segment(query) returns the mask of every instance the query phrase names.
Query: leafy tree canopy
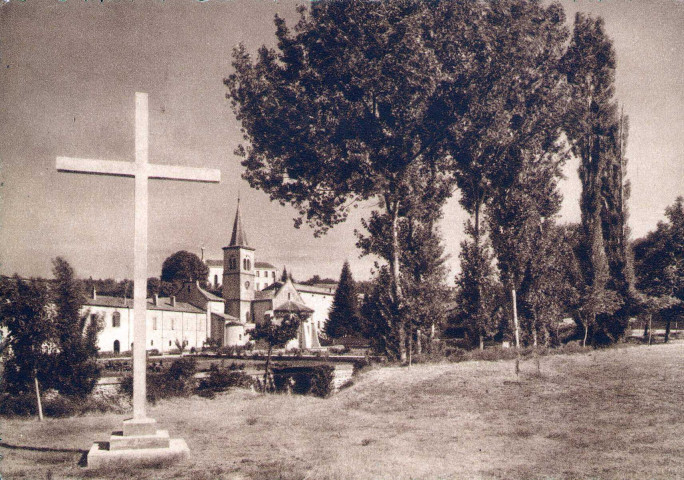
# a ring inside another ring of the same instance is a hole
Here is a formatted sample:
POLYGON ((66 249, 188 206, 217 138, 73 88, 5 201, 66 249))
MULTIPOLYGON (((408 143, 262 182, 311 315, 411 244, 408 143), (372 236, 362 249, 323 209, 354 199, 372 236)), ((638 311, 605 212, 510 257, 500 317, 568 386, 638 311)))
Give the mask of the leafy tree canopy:
POLYGON ((200 259, 197 255, 186 251, 178 251, 164 260, 162 267, 161 280, 165 282, 169 282, 180 283, 190 281, 195 281, 206 282, 208 271, 208 267, 200 259))

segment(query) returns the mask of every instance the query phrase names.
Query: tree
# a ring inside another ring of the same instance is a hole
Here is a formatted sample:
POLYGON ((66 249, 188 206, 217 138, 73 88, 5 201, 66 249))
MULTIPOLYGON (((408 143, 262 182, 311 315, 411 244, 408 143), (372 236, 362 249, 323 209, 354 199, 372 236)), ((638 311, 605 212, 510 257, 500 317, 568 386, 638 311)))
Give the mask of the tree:
POLYGON ((188 344, 188 340, 184 339, 182 341, 178 339, 176 339, 174 343, 179 352, 179 354, 182 358, 184 350, 186 349, 188 344))
POLYGON ((385 355, 389 358, 395 360, 400 359, 398 325, 393 319, 397 319, 396 304, 386 286, 390 280, 390 276, 387 266, 382 266, 377 273, 370 287, 370 293, 365 296, 361 305, 361 329, 363 336, 369 340, 371 349, 375 354, 385 355))
MULTIPOLYGON (((606 237, 610 232, 615 241, 624 241, 624 224, 619 222, 622 232, 604 231, 604 220, 607 214, 603 209, 605 197, 602 193, 611 186, 607 179, 609 166, 614 161, 616 145, 622 145, 617 118, 617 108, 613 99, 616 62, 612 43, 605 33, 603 20, 578 13, 575 19, 573 36, 563 62, 567 77, 573 93, 572 105, 568 112, 565 130, 574 154, 580 159, 579 175, 582 186, 580 202, 582 233, 577 250, 584 278, 582 291, 585 337, 591 333, 591 342, 606 343, 614 341, 624 332, 627 323, 615 325, 610 318, 625 302, 610 285, 611 273, 606 247, 606 237)), ((617 189, 623 191, 621 182, 617 189)))
POLYGON ((263 391, 266 392, 269 384, 271 356, 273 348, 282 348, 291 340, 296 337, 302 318, 296 312, 292 312, 285 315, 281 315, 280 318, 273 319, 269 318, 264 322, 257 324, 251 334, 251 338, 255 341, 264 340, 268 346, 268 350, 264 376, 263 391))
POLYGON ((55 332, 54 310, 50 305, 50 296, 48 288, 44 281, 33 279, 26 281, 16 275, 11 279, 3 279, 0 294, 0 325, 7 330, 6 347, 3 351, 3 391, 12 395, 28 392, 35 389, 39 418, 43 420, 39 383, 50 384, 52 363, 49 356, 55 349, 53 341, 55 332))
MULTIPOLYGON (((532 252, 531 243, 541 218, 547 210, 553 210, 554 190, 564 157, 561 153, 562 119, 568 103, 569 93, 560 65, 568 32, 564 25, 565 17, 562 9, 557 3, 544 8, 539 2, 511 1, 486 3, 484 19, 486 26, 471 41, 487 54, 476 58, 481 81, 473 84, 468 96, 471 122, 470 128, 463 130, 453 154, 453 169, 461 195, 460 203, 471 216, 469 228, 473 242, 466 257, 468 271, 462 280, 469 285, 465 291, 476 309, 471 319, 483 335, 488 330, 483 326, 485 308, 476 300, 486 298, 485 294, 476 292, 492 282, 489 278, 475 278, 475 274, 490 275, 483 242, 490 242, 495 252, 502 280, 513 298, 522 281, 523 273, 532 252), (488 223, 489 239, 484 238, 484 218, 488 223)), ((516 340, 519 335, 516 319, 516 340)))
POLYGON ((647 305, 651 311, 655 310, 666 318, 666 341, 669 340, 669 335, 672 319, 682 315, 682 304, 684 300, 684 198, 680 196, 676 199, 674 204, 666 208, 665 214, 668 221, 658 223, 656 230, 648 233, 645 237, 634 242, 634 247, 635 268, 637 280, 637 288, 653 299, 647 305))
POLYGON ((100 370, 97 364, 97 336, 102 327, 98 318, 83 311, 85 297, 79 282, 75 277, 74 271, 67 261, 58 256, 53 262, 53 274, 55 278, 54 288, 51 297, 55 307, 56 346, 57 350, 53 375, 53 386, 62 394, 70 396, 84 397, 91 393, 100 376, 100 370))
MULTIPOLYGON (((542 286, 531 278, 535 265, 539 266, 542 245, 553 224, 552 217, 560 210, 561 196, 557 190, 558 180, 561 176, 561 167, 566 157, 562 152, 562 145, 552 137, 541 137, 542 143, 528 145, 529 151, 516 152, 517 158, 500 167, 497 180, 492 187, 492 201, 488 208, 488 220, 490 236, 502 283, 511 294, 511 300, 517 302, 513 307, 516 346, 520 340, 520 324, 532 334, 533 344, 537 344, 539 316, 542 312, 522 309, 525 294, 535 295, 533 288, 542 286)), ((552 250, 543 253, 554 255, 552 250)), ((558 127, 554 136, 560 132, 558 127)))
POLYGON ((285 266, 284 265, 283 270, 281 276, 281 282, 285 283, 288 279, 289 278, 287 270, 285 266))
POLYGON ((568 227, 555 225, 554 219, 546 219, 541 226, 535 244, 536 254, 529 264, 520 289, 520 305, 525 329, 532 337, 532 344, 536 347, 541 340, 546 347, 553 341, 558 341, 552 326, 557 325, 563 314, 574 309, 578 301, 578 292, 573 281, 573 251, 568 227))
MULTIPOLYGON (((430 332, 428 338, 431 343, 438 325, 443 324, 445 319, 445 305, 448 295, 446 284, 446 257, 436 222, 442 218, 441 208, 450 194, 453 179, 442 161, 435 164, 415 163, 409 170, 403 192, 398 224, 400 284, 405 295, 403 313, 406 318, 404 322, 408 334, 405 339, 409 357, 413 352, 422 353, 423 332, 430 332)), ((374 254, 390 264, 392 252, 392 218, 385 213, 373 211, 369 219, 361 222, 368 234, 357 231, 358 245, 363 255, 374 254)), ((392 348, 400 350, 403 345, 398 345, 392 348)), ((395 320, 400 328, 402 323, 395 320)))
POLYGON ((176 284, 186 282, 192 282, 199 281, 203 284, 206 282, 208 274, 208 266, 196 255, 186 251, 178 251, 164 260, 162 267, 161 282, 172 282, 176 284))
POLYGON ((461 242, 460 260, 461 272, 456 278, 456 309, 449 320, 453 327, 461 326, 465 327, 469 338, 478 342, 480 349, 484 349, 484 341, 495 333, 497 328, 496 301, 496 291, 499 285, 493 265, 493 255, 488 243, 477 240, 474 226, 469 221, 466 225, 466 234, 472 239, 461 242))
POLYGON ((325 326, 325 334, 332 338, 338 338, 350 335, 356 335, 360 334, 359 314, 356 290, 354 282, 348 261, 345 261, 342 268, 338 284, 329 313, 327 322, 325 326))

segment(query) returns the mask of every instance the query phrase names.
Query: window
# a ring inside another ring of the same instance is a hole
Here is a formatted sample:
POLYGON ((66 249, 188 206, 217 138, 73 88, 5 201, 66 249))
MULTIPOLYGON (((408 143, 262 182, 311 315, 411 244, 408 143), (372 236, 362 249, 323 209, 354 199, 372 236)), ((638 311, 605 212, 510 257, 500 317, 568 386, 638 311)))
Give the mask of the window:
POLYGON ((153 326, 153 330, 157 330, 157 318, 155 315, 152 319, 153 326))
POLYGON ((237 269, 237 262, 235 257, 230 257, 229 260, 229 268, 230 270, 234 270, 237 269))
POLYGON ((270 272, 272 273, 272 278, 275 279, 275 271, 270 272))
POLYGON ((249 312, 245 312, 245 322, 247 322, 248 324, 249 320, 249 312))
POLYGON ((242 334, 239 334, 239 340, 242 340, 242 334))
POLYGON ((215 287, 218 286, 218 275, 214 275, 214 285, 215 287))
POLYGON ((260 277, 260 271, 257 270, 256 273, 256 277, 260 277))
POLYGON ((120 327, 120 320, 121 316, 119 312, 117 311, 118 312, 114 312, 112 316, 112 327, 120 327))
POLYGON ((291 294, 292 293, 288 292, 288 300, 292 299, 291 298, 291 294))
POLYGON ((170 339, 169 341, 169 347, 173 346, 172 345, 172 343, 170 339))
POLYGON ((150 346, 154 346, 154 342, 152 339, 150 342, 150 346))
POLYGON ((251 268, 251 263, 249 258, 245 258, 243 261, 243 269, 246 270, 250 270, 251 268))
POLYGON ((175 328, 175 319, 171 319, 171 330, 174 330, 175 328))
POLYGON ((114 353, 120 353, 120 344, 119 340, 115 340, 113 344, 113 349, 114 353))
POLYGON ((260 284, 258 283, 257 282, 255 288, 258 292, 259 290, 260 284))

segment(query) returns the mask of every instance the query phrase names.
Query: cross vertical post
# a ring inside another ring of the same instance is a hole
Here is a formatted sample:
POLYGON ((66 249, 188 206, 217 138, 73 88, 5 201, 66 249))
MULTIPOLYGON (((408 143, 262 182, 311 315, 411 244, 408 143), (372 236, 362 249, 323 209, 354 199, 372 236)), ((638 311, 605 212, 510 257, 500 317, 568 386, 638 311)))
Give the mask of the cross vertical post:
POLYGON ((146 318, 147 296, 147 256, 148 234, 148 178, 147 174, 148 156, 148 136, 149 127, 147 94, 136 92, 135 97, 136 110, 135 115, 135 162, 141 173, 135 176, 135 207, 134 222, 135 226, 134 255, 134 328, 133 363, 134 377, 133 400, 133 418, 135 422, 146 418, 146 318))
POLYGON ((66 172, 133 177, 135 181, 134 290, 133 383, 133 418, 124 422, 123 433, 115 432, 110 439, 110 450, 102 450, 97 442, 88 454, 88 466, 98 466, 122 460, 133 462, 154 459, 174 459, 188 456, 188 447, 182 439, 168 439, 168 432, 156 429, 155 421, 146 415, 146 342, 148 214, 148 179, 163 179, 215 183, 220 182, 220 171, 211 169, 148 164, 149 132, 148 98, 146 93, 135 93, 135 162, 123 162, 64 157, 57 157, 56 166, 58 171, 66 172))

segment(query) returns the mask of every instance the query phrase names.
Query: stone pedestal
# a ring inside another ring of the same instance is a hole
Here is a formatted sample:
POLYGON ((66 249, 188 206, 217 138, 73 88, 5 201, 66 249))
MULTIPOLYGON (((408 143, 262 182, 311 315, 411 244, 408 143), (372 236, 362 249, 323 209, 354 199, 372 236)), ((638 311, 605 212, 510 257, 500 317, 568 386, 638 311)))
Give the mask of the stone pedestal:
POLYGON ((89 468, 99 468, 105 466, 128 465, 155 465, 178 462, 189 457, 189 449, 184 439, 170 439, 167 430, 157 430, 155 419, 126 419, 123 424, 123 431, 112 432, 109 442, 96 442, 91 448, 88 454, 87 463, 89 468))

